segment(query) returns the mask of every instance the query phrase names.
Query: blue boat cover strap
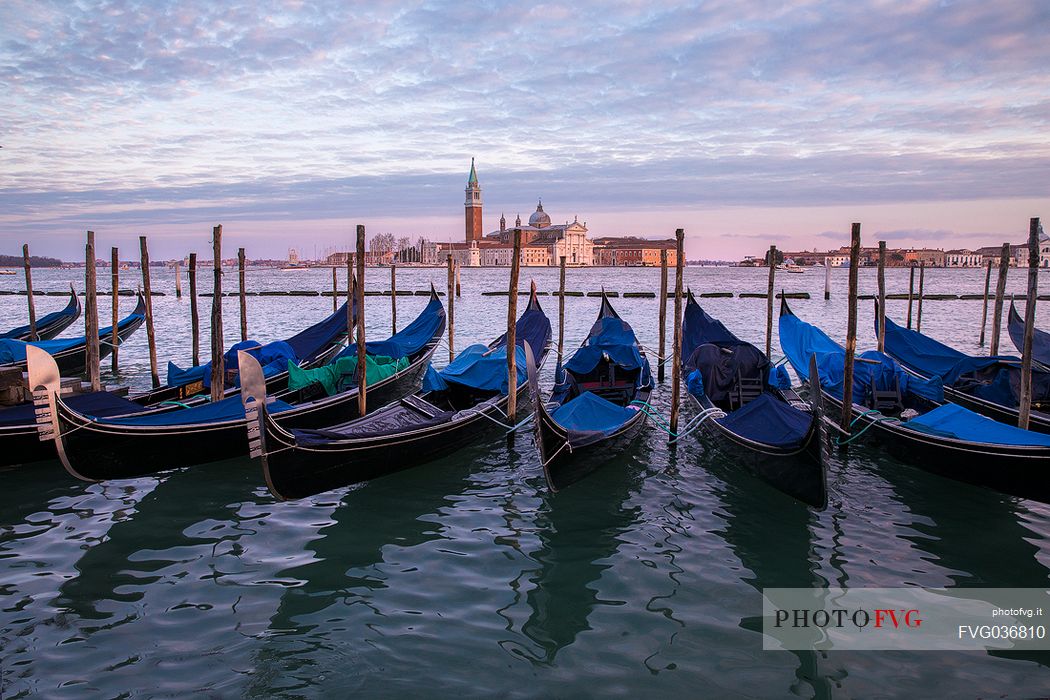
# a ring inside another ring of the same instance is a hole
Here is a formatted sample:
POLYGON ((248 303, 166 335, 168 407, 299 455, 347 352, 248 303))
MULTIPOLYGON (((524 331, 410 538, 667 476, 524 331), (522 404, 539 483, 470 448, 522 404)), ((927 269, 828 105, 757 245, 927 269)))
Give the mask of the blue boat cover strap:
MULTIPOLYGON (((844 383, 845 350, 826 335, 823 331, 791 314, 780 316, 779 329, 781 345, 796 374, 801 378, 808 379, 809 357, 816 354, 822 388, 841 402, 844 383)), ((899 387, 902 395, 910 394, 936 402, 943 402, 943 389, 939 378, 925 381, 912 376, 903 371, 892 358, 876 351, 865 351, 858 356, 868 362, 855 362, 852 403, 866 405, 873 388, 883 391, 899 387)))
POLYGON ((933 435, 967 441, 1000 445, 1050 447, 1050 435, 1038 433, 1002 423, 976 413, 956 404, 947 403, 902 424, 906 427, 933 435))
POLYGON ((794 408, 766 392, 737 410, 716 421, 729 431, 752 441, 784 449, 801 448, 812 426, 812 415, 794 408))
MULTIPOLYGON (((228 397, 217 402, 210 402, 203 405, 144 415, 115 418, 106 418, 99 416, 90 416, 102 424, 138 427, 156 427, 219 423, 244 419, 245 413, 240 395, 228 397)), ((267 404, 267 410, 271 413, 279 413, 293 407, 282 401, 276 400, 267 404)))
POLYGON ((600 440, 614 433, 628 421, 639 415, 639 409, 635 407, 624 407, 613 403, 591 392, 584 392, 555 409, 550 415, 555 422, 568 432, 570 448, 582 447, 600 440))

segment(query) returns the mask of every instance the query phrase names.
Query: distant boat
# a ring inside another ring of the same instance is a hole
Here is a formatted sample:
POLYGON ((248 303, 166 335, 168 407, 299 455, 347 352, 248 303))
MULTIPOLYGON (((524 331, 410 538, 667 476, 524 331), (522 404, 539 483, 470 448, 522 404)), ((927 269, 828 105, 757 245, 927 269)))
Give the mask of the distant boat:
POLYGON ((784 264, 783 268, 786 272, 800 274, 804 273, 806 271, 803 267, 793 263, 784 264))
POLYGON ((16 271, 8 269, 0 269, 0 275, 13 275, 17 274, 16 271))

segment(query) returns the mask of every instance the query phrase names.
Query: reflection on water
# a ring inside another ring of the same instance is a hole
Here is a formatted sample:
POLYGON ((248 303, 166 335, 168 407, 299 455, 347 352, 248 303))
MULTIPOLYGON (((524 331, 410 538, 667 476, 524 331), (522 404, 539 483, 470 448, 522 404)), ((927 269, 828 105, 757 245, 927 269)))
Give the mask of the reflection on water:
MULTIPOLYGON (((444 460, 359 486, 292 503, 276 503, 263 488, 258 465, 245 460, 216 463, 145 479, 94 485, 73 482, 54 463, 0 473, 0 693, 3 697, 220 696, 590 696, 611 694, 733 697, 1032 696, 1045 694, 1050 678, 1046 655, 765 652, 760 645, 761 588, 772 586, 1047 586, 1050 564, 1050 508, 943 479, 901 464, 864 444, 831 456, 828 510, 814 513, 745 472, 705 440, 690 438, 670 450, 664 434, 650 427, 633 450, 562 494, 548 495, 530 434, 520 434, 509 444, 497 434, 444 460)), ((505 317, 505 300, 479 293, 505 284, 506 271, 463 271, 465 294, 457 311, 457 347, 488 338, 505 317)), ((262 338, 280 337, 331 308, 326 298, 250 297, 250 328, 262 338)), ((930 302, 922 325, 963 347, 976 336, 973 302, 930 302)), ((157 305, 162 361, 186 359, 185 302, 162 296, 157 305)), ((711 299, 709 307, 748 340, 762 341, 765 305, 760 301, 711 299)), ((571 288, 653 289, 657 272, 571 271, 571 288)), ((751 272, 688 270, 689 283, 696 291, 765 289, 765 277, 751 272)), ((622 299, 617 307, 649 346, 655 344, 655 301, 622 299)), ((566 346, 579 342, 598 307, 594 298, 569 298, 566 346)), ((799 302, 801 312, 840 335, 841 297, 799 302)), ((142 385, 146 359, 144 334, 121 353, 128 378, 142 385)), ((369 332, 385 333, 390 300, 368 298, 369 332)), ((444 271, 402 271, 398 286, 422 289, 432 277, 442 287, 444 271)), ((927 285, 983 284, 983 277, 927 272, 927 285)), ((783 283, 820 290, 822 278, 792 274, 783 283)), ((410 318, 426 301, 400 299, 399 314, 410 318)), ((663 384, 652 401, 666 416, 671 391, 663 384)), ((548 290, 556 284, 556 271, 528 271, 548 290)), ((22 300, 0 296, 0 311, 20 314, 22 300)), ((298 277, 294 286, 324 288, 323 270, 314 282, 298 277)), ((294 284, 257 276, 257 285, 294 284)))

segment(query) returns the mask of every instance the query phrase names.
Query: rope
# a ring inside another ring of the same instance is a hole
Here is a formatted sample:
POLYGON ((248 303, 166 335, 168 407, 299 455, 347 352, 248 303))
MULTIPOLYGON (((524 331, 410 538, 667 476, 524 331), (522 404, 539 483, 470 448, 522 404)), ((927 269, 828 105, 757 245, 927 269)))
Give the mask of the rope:
POLYGON ((156 404, 162 406, 167 405, 171 405, 178 406, 184 408, 192 408, 189 405, 178 401, 168 400, 170 401, 163 401, 156 404))
POLYGON ((885 416, 875 409, 871 409, 861 413, 855 418, 851 422, 849 426, 851 430, 857 422, 866 416, 877 416, 857 433, 852 435, 847 440, 842 440, 836 436, 835 443, 838 446, 846 446, 861 436, 877 423, 882 422, 892 422, 899 423, 900 421, 896 418, 885 416))
POLYGON ((571 455, 572 449, 568 441, 565 441, 549 458, 541 464, 545 468, 553 461, 562 450, 568 447, 571 455))

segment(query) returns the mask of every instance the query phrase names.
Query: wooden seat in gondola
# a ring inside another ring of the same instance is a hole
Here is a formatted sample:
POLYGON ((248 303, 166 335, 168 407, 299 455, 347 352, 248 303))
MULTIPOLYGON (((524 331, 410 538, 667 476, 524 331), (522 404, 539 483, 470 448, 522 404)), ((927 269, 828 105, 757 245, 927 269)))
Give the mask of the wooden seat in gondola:
POLYGON ((739 409, 751 401, 759 397, 763 392, 763 382, 761 377, 744 377, 738 370, 736 381, 733 387, 729 392, 728 398, 731 410, 739 409))
POLYGON ((893 388, 886 390, 880 390, 873 381, 871 387, 870 407, 873 409, 885 414, 901 412, 904 408, 899 379, 895 377, 893 388))
POLYGON ((418 412, 424 415, 428 418, 434 418, 446 412, 437 406, 415 395, 409 395, 401 400, 401 404, 418 412))

